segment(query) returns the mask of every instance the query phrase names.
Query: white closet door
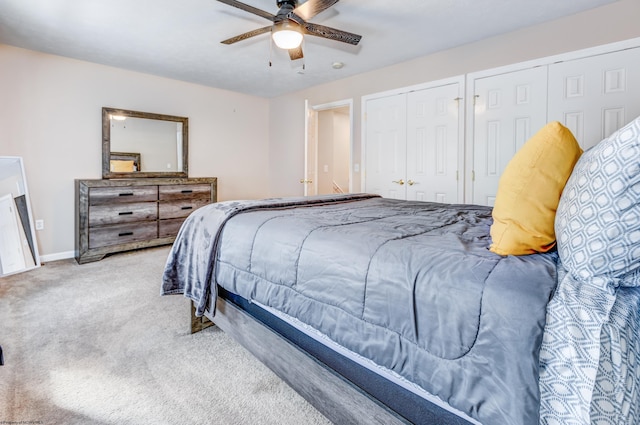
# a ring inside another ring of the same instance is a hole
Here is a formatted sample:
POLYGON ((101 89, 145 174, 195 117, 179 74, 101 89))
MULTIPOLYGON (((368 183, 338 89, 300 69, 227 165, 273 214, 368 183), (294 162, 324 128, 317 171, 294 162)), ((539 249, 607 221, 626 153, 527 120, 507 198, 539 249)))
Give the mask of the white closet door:
POLYGON ((389 198, 406 199, 406 94, 401 94, 373 99, 366 101, 366 145, 365 149, 366 161, 366 175, 365 179, 366 191, 370 193, 376 193, 389 198))
POLYGON ((583 149, 591 147, 640 115, 640 47, 626 50, 549 65, 549 121, 560 121, 571 130, 583 149))
POLYGON ((407 199, 412 200, 448 203, 458 203, 458 182, 457 177, 458 165, 460 84, 447 85, 408 93, 407 101, 407 199))
POLYGON ((6 274, 15 272, 26 268, 21 242, 20 233, 14 201, 12 195, 0 196, 0 268, 1 274, 6 274))
POLYGON ((547 123, 547 67, 544 66, 477 79, 473 81, 475 97, 472 176, 472 203, 493 206, 498 186, 499 179, 506 165, 520 147, 534 134, 547 123))

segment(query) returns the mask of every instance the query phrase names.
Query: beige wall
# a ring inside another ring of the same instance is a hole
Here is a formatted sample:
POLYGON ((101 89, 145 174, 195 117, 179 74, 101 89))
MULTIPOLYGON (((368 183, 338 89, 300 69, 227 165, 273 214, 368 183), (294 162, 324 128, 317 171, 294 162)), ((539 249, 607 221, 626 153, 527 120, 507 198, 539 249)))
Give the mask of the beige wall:
POLYGON ((343 109, 331 111, 333 118, 333 127, 334 132, 333 139, 334 149, 332 161, 333 165, 333 179, 345 192, 349 192, 349 171, 350 149, 349 139, 350 137, 349 108, 341 108, 343 109))
MULTIPOLYGON (((302 195, 302 187, 298 182, 303 174, 304 148, 304 116, 305 98, 311 106, 351 98, 354 102, 354 163, 360 163, 361 122, 361 96, 497 67, 633 38, 640 37, 640 0, 620 0, 615 3, 572 16, 441 52, 380 70, 363 74, 273 99, 270 103, 271 194, 281 196, 302 195)), ((355 173, 354 190, 359 190, 360 175, 355 173)))
POLYGON ((40 252, 45 259, 68 258, 74 249, 74 179, 101 179, 101 110, 103 106, 189 117, 189 175, 193 177, 215 176, 219 178, 219 200, 267 197, 269 193, 268 144, 268 100, 264 99, 90 63, 0 45, 0 156, 23 156, 34 218, 44 220, 45 229, 37 232, 40 252))

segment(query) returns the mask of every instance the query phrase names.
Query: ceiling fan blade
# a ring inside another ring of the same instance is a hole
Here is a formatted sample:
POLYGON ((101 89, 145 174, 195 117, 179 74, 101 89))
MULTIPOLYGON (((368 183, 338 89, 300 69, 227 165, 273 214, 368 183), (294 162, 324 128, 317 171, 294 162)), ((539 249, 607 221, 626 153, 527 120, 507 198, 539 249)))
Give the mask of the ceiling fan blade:
POLYGON ((290 49, 288 50, 289 54, 291 60, 295 60, 302 59, 303 57, 303 53, 302 48, 300 45, 299 47, 292 49, 290 49))
POLYGON ((255 36, 271 31, 272 25, 264 27, 244 33, 228 39, 221 42, 223 44, 227 44, 227 45, 242 41, 255 36))
POLYGON ((235 0, 217 0, 223 3, 262 17, 271 21, 275 21, 276 16, 272 14, 262 10, 235 0))
POLYGON ((333 40, 351 44, 353 45, 357 45, 361 39, 362 36, 344 31, 321 25, 306 22, 301 24, 305 31, 308 34, 333 40))
POLYGON ((340 0, 309 0, 293 10, 295 13, 306 21, 312 18, 318 14, 332 6, 340 0))

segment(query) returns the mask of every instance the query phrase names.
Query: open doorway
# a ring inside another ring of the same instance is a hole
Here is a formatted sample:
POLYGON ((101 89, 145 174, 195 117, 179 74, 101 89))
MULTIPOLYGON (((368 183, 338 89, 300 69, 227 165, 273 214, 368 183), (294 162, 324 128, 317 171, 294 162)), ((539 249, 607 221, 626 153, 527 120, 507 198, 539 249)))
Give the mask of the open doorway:
POLYGON ((352 171, 351 167, 353 122, 352 109, 352 99, 318 105, 310 106, 307 100, 305 103, 307 120, 306 125, 305 150, 305 177, 299 181, 304 185, 304 195, 308 196, 337 193, 348 193, 352 191, 352 171))

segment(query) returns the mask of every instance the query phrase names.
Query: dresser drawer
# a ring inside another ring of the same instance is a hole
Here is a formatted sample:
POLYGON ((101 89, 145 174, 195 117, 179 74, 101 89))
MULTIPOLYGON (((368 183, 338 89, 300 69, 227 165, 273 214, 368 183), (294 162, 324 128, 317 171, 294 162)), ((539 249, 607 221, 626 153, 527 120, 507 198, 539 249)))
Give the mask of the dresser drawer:
POLYGON ((101 225, 124 223, 149 220, 156 220, 158 216, 158 207, 157 202, 139 202, 137 203, 118 203, 111 205, 102 205, 90 206, 89 211, 89 227, 101 225))
POLYGON ((98 248, 108 246, 147 240, 157 238, 158 227, 157 226, 157 221, 151 221, 147 222, 140 222, 91 228, 89 230, 89 248, 98 248))
POLYGON ((158 237, 162 238, 167 237, 175 237, 177 234, 181 226, 185 219, 184 217, 180 218, 161 220, 158 223, 158 237))
POLYGON ((190 213, 199 208, 210 203, 208 199, 194 199, 190 200, 166 202, 161 202, 158 207, 159 208, 158 215, 159 219, 164 219, 184 217, 188 216, 190 213))
POLYGON ((91 188, 89 191, 89 204, 93 205, 136 202, 155 201, 158 199, 158 186, 142 186, 120 187, 103 187, 91 188))
POLYGON ((211 184, 180 184, 176 185, 164 185, 159 187, 159 199, 162 201, 181 200, 190 199, 199 199, 211 201, 211 184))

